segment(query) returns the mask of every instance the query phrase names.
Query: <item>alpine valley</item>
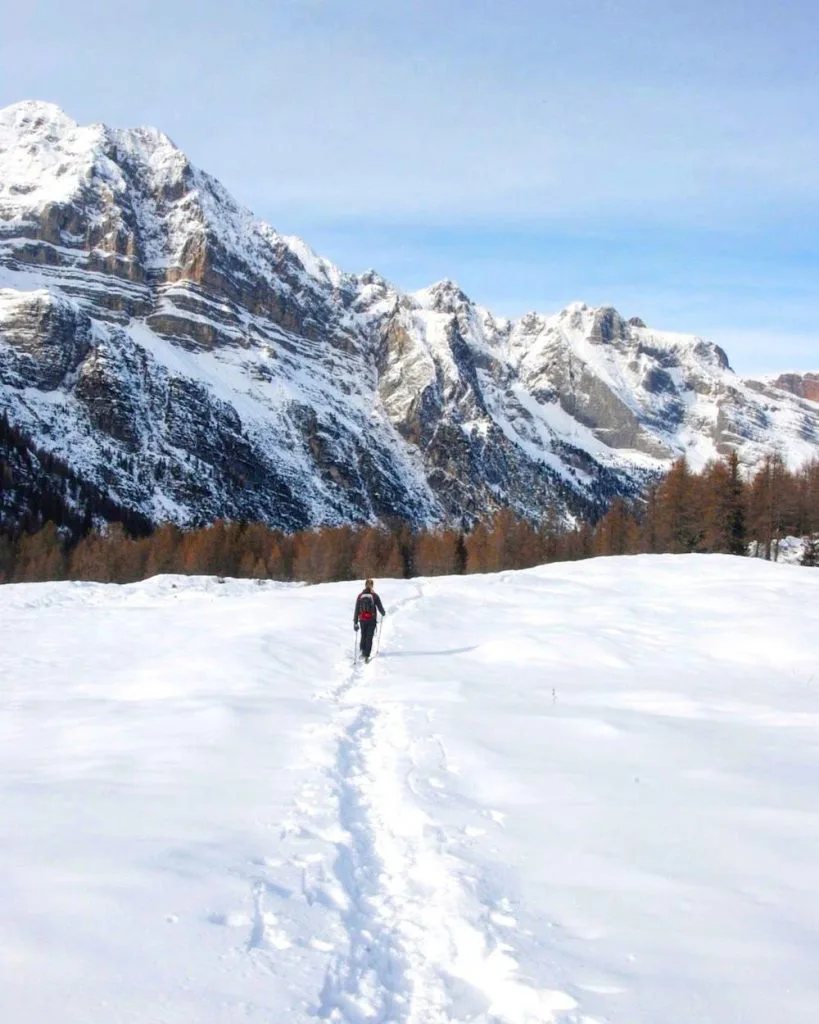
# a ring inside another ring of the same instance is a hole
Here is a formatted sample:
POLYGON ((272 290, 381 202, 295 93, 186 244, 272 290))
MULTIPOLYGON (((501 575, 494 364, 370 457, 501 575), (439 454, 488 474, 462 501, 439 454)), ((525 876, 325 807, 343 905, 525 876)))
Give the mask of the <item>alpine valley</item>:
POLYGON ((79 126, 53 104, 26 101, 0 111, 0 409, 37 451, 61 460, 82 485, 155 522, 202 523, 218 517, 266 522, 284 529, 401 517, 416 525, 473 520, 506 505, 531 518, 550 507, 563 516, 599 510, 615 493, 630 495, 682 453, 695 467, 734 448, 747 468, 776 450, 794 467, 819 453, 819 405, 812 377, 756 380, 738 378, 721 348, 697 337, 656 331, 611 309, 575 304, 553 315, 529 314, 516 321, 495 316, 446 280, 417 293, 404 293, 374 272, 344 273, 296 238, 283 236, 239 206, 217 180, 199 169, 159 130, 79 126))

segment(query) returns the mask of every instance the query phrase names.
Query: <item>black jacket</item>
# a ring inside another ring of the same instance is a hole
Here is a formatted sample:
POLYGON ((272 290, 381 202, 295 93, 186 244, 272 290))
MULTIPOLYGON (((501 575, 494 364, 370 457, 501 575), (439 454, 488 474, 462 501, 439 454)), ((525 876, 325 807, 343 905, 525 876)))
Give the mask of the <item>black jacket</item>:
POLYGON ((375 606, 377 610, 372 621, 377 622, 377 615, 379 611, 383 617, 386 614, 379 596, 373 591, 365 591, 357 596, 354 612, 354 625, 358 624, 361 611, 361 602, 365 594, 369 593, 373 599, 375 606))

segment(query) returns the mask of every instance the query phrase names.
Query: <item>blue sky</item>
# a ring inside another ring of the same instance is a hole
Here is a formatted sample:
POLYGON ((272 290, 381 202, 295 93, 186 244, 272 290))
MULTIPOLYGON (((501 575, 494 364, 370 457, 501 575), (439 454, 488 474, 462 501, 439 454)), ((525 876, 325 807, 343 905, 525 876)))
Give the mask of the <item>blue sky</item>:
POLYGON ((240 200, 284 232, 295 233, 348 270, 376 269, 408 289, 451 276, 475 299, 504 314, 555 310, 572 300, 610 304, 659 328, 699 332, 723 344, 738 371, 819 368, 819 118, 819 76, 816 71, 819 14, 813 0, 504 0, 346 0, 236 0, 232 3, 135 0, 125 6, 85 0, 0 0, 0 106, 28 97, 55 101, 80 122, 101 121, 122 127, 149 123, 165 129, 196 163, 215 174, 240 200))

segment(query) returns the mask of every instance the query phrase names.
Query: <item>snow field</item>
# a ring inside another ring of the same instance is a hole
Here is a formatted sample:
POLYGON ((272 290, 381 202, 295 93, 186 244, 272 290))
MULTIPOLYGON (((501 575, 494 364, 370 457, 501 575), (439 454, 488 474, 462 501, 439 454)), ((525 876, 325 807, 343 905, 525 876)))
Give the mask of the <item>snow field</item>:
POLYGON ((293 1022, 444 1024, 647 1024, 815 1022, 818 1003, 819 903, 819 574, 802 568, 717 556, 600 559, 494 576, 380 583, 387 611, 378 658, 368 666, 352 663, 354 583, 309 587, 166 576, 128 587, 63 583, 0 587, 0 1003, 14 1024, 293 1022))

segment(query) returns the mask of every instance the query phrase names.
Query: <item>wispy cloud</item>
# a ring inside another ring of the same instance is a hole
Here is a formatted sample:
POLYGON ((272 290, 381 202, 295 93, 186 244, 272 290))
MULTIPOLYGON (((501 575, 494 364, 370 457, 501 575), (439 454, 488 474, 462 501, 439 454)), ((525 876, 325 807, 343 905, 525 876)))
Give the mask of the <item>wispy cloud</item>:
POLYGON ((55 100, 80 120, 157 124, 251 208, 286 231, 301 234, 346 267, 374 265, 403 284, 416 285, 447 273, 508 312, 573 298, 613 302, 682 329, 723 328, 737 337, 778 324, 799 351, 819 313, 813 239, 819 226, 819 104, 814 43, 819 17, 812 0, 688 0, 486 0, 390 0, 239 0, 234 5, 133 0, 126 24, 118 7, 89 0, 42 0, 8 9, 0 42, 0 105, 29 95, 55 100))

